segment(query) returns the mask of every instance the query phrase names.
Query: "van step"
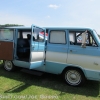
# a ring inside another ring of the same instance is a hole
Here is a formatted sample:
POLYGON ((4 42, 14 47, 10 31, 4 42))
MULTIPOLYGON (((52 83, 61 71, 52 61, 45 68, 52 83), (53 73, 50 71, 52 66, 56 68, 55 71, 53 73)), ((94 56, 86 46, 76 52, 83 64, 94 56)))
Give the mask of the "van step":
POLYGON ((41 72, 33 70, 26 69, 22 69, 21 72, 23 72, 34 75, 41 76, 43 75, 43 72, 41 72))

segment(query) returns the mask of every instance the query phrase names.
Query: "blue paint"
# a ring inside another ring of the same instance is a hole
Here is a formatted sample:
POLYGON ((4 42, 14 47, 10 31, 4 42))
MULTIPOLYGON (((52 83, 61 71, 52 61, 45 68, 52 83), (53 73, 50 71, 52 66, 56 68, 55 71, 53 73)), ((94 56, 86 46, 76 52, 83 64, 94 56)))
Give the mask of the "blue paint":
POLYGON ((57 45, 53 44, 51 45, 47 45, 47 50, 46 48, 47 51, 60 52, 67 53, 68 46, 66 45, 62 46, 64 45, 57 45))
POLYGON ((85 71, 85 75, 87 79, 92 80, 100 80, 100 71, 99 71, 88 69, 83 70, 85 71))
POLYGON ((42 42, 32 41, 31 50, 32 51, 37 51, 41 50, 44 51, 45 47, 44 42, 42 42))
POLYGON ((40 61, 36 62, 31 62, 30 65, 30 69, 33 69, 42 67, 44 63, 44 61, 40 61))
POLYGON ((45 71, 49 73, 57 74, 61 74, 64 68, 67 67, 67 64, 63 64, 59 63, 46 61, 46 64, 45 71))
POLYGON ((13 60, 13 64, 16 66, 23 67, 24 68, 28 68, 29 70, 30 64, 31 63, 22 61, 17 60, 13 60))
POLYGON ((85 55, 89 56, 87 55, 92 56, 98 56, 96 57, 100 56, 100 48, 98 47, 85 46, 87 47, 85 48, 80 47, 82 46, 74 45, 70 45, 68 51, 69 54, 78 54, 85 55), (72 49, 72 53, 71 51, 72 49))

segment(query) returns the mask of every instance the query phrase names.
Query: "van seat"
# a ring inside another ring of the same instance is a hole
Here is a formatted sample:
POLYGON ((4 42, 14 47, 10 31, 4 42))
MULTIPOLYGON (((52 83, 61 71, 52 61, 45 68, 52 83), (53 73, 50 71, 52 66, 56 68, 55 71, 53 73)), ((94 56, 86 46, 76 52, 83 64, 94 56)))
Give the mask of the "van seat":
POLYGON ((28 41, 20 38, 17 40, 17 52, 20 53, 25 53, 29 52, 29 48, 30 49, 28 41))

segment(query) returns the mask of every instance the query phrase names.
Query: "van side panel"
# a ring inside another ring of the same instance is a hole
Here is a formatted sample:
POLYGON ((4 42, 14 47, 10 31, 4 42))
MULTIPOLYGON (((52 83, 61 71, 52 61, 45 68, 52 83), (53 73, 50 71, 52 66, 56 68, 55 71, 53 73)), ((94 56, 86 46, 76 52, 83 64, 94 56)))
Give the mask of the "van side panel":
POLYGON ((87 79, 91 80, 95 80, 99 81, 100 79, 100 71, 96 70, 85 69, 84 72, 85 70, 85 75, 87 79))
POLYGON ((67 60, 68 46, 68 37, 67 30, 62 30, 57 29, 53 30, 49 30, 48 34, 49 32, 49 39, 47 43, 46 50, 46 64, 45 71, 50 73, 57 74, 61 74, 64 69, 67 65, 67 60))
POLYGON ((60 74, 66 66, 67 57, 67 53, 65 52, 66 53, 61 52, 47 51, 46 54, 46 72, 57 74, 60 74))
MULTIPOLYGON (((81 39, 82 41, 81 34, 79 39, 77 34, 78 34, 81 32, 77 30, 74 30, 73 34, 75 34, 74 37, 75 39, 74 44, 69 43, 71 44, 69 44, 68 53, 68 57, 67 62, 68 66, 69 64, 74 66, 74 65, 78 66, 82 66, 80 67, 82 68, 85 75, 87 79, 96 80, 100 80, 100 49, 99 44, 98 46, 94 37, 93 38, 93 33, 90 31, 89 30, 87 35, 88 37, 86 42, 86 46, 84 49, 81 45, 81 39)), ((70 30, 69 35, 72 33, 70 30)), ((70 41, 71 41, 72 38, 70 38, 70 41)))

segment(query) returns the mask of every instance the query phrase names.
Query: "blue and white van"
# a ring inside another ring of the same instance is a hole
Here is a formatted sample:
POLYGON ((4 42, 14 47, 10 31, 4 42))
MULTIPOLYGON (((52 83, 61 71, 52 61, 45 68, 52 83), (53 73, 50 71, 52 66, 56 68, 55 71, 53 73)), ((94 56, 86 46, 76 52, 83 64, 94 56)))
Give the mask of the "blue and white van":
POLYGON ((0 59, 4 61, 4 68, 8 71, 12 71, 16 69, 18 67, 26 68, 27 69, 50 73, 55 74, 62 74, 63 77, 66 83, 72 86, 77 86, 82 85, 85 81, 86 79, 99 81, 100 79, 100 40, 95 30, 88 28, 78 28, 58 27, 47 27, 43 28, 33 25, 32 24, 31 28, 25 27, 1 28, 0 29, 0 59))

